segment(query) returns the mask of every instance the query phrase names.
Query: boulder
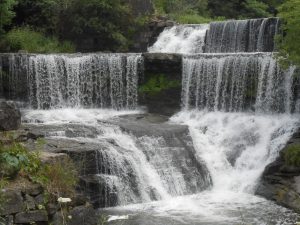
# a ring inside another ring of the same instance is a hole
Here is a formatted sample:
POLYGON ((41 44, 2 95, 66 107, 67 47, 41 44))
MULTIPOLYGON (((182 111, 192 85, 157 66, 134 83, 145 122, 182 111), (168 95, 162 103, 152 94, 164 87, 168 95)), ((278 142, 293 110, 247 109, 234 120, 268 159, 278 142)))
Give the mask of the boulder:
POLYGON ((19 128, 21 124, 21 114, 20 112, 15 106, 12 102, 1 101, 0 104, 0 131, 6 131, 15 130, 19 129, 19 128))
POLYGON ((22 212, 25 208, 23 201, 23 198, 20 191, 17 191, 9 190, 3 193, 5 203, 1 209, 0 207, 0 216, 3 215, 7 215, 14 214, 20 212, 22 212))
POLYGON ((38 210, 34 211, 23 212, 16 214, 15 219, 15 223, 18 224, 25 224, 37 222, 47 222, 48 220, 48 218, 47 211, 43 210, 38 210))

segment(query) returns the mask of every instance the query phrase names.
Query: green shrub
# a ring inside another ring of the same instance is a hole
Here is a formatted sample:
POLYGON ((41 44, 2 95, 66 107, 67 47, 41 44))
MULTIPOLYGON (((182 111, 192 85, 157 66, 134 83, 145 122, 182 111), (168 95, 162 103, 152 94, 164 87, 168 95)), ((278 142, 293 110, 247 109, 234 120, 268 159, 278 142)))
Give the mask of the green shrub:
POLYGON ((300 166, 300 144, 293 144, 289 146, 288 146, 286 150, 284 152, 284 156, 285 162, 287 165, 294 166, 300 166))
POLYGON ((15 142, 10 145, 0 145, 0 175, 3 177, 14 178, 18 173, 22 173, 30 175, 34 174, 37 172, 41 165, 39 158, 38 152, 30 152, 20 143, 15 143, 15 142))
POLYGON ((76 51, 72 43, 67 41, 60 43, 57 38, 53 37, 47 37, 42 33, 34 31, 28 27, 21 27, 19 28, 15 28, 6 34, 4 44, 8 50, 13 52, 17 51, 22 50, 26 51, 30 53, 53 53, 66 52, 70 53, 76 51))
MULTIPOLYGON (((0 177, 3 182, 7 179, 11 180, 15 179, 18 175, 30 180, 35 183, 39 183, 44 187, 46 196, 48 196, 49 200, 56 201, 58 197, 73 197, 75 193, 75 187, 78 181, 77 177, 78 177, 77 171, 71 159, 67 158, 55 161, 50 164, 43 164, 40 159, 40 155, 39 151, 30 151, 21 143, 16 143, 12 138, 13 134, 8 132, 7 137, 11 140, 9 144, 4 144, 0 142, 0 177)), ((37 150, 41 149, 45 142, 42 138, 36 141, 37 150)), ((4 183, 0 182, 0 190, 4 183)), ((1 200, 1 191, 0 193, 0 202, 1 200)))
POLYGON ((139 92, 144 93, 152 94, 156 94, 164 90, 169 90, 167 89, 173 88, 180 87, 181 83, 181 82, 177 80, 173 80, 169 79, 163 74, 158 74, 160 75, 154 75, 143 85, 139 88, 139 92))

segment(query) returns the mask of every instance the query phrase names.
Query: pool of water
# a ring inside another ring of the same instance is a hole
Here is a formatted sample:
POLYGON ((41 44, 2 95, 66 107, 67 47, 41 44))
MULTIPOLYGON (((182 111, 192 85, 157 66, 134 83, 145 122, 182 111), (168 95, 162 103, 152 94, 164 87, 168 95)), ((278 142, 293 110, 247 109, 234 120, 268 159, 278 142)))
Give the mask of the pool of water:
POLYGON ((164 201, 153 202, 144 204, 131 205, 122 207, 110 208, 101 210, 100 213, 106 215, 111 221, 107 224, 122 225, 289 225, 296 224, 300 219, 298 214, 286 208, 279 206, 272 202, 260 197, 244 193, 224 192, 207 191, 196 195, 184 196, 174 198, 164 201))

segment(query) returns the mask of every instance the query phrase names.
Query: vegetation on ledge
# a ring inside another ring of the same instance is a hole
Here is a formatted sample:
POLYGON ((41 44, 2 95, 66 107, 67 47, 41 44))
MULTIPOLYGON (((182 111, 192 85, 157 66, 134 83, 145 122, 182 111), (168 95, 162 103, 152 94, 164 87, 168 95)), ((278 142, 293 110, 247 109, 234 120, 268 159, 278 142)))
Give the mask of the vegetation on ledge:
MULTIPOLYGON (((41 160, 41 154, 39 150, 44 144, 43 139, 38 139, 35 144, 37 149, 30 151, 25 147, 24 143, 14 140, 11 133, 4 133, 6 132, 0 134, 2 137, 0 143, 0 174, 1 182, 0 184, 1 190, 4 189, 12 183, 19 179, 24 179, 29 182, 41 185, 45 191, 44 194, 50 202, 56 202, 59 197, 66 196, 72 198, 75 194, 75 187, 77 184, 78 174, 72 161, 68 158, 57 160, 50 164, 44 163, 41 160)), ((2 192, 0 192, 0 199, 3 198, 2 192)), ((5 203, 5 201, 0 201, 0 203, 5 203)))
POLYGON ((172 80, 167 77, 163 74, 154 74, 156 75, 152 75, 146 83, 139 87, 139 92, 151 95, 155 95, 160 93, 161 91, 168 90, 168 89, 180 87, 181 83, 180 81, 176 80, 172 80))

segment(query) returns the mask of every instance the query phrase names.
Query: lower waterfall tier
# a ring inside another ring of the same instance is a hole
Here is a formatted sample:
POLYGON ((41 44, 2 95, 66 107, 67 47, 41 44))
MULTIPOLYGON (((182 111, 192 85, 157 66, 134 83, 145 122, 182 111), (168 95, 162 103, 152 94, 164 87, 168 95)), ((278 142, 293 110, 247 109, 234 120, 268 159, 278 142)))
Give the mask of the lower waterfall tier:
POLYGON ((282 224, 295 224, 298 214, 254 195, 261 175, 266 165, 272 162, 278 155, 280 151, 300 125, 299 116, 289 114, 267 115, 251 113, 244 113, 195 111, 182 111, 170 119, 152 114, 143 114, 137 111, 120 111, 92 109, 58 109, 56 110, 27 110, 23 111, 24 128, 33 134, 38 136, 45 135, 46 142, 45 151, 60 153, 67 153, 79 165, 81 191, 90 198, 92 203, 97 207, 118 207, 101 209, 106 213, 114 215, 124 215, 128 220, 116 221, 116 224, 143 224, 147 225, 172 223, 178 225, 189 223, 199 225, 215 224, 220 225, 232 224, 237 225, 245 222, 256 225, 281 223, 282 224))
POLYGON ((137 112, 87 109, 82 110, 74 109, 24 111, 23 122, 30 123, 25 126, 33 132, 45 135, 47 144, 47 151, 67 153, 80 165, 81 175, 80 183, 84 193, 89 196, 92 203, 98 207, 105 207, 170 199, 172 197, 197 193, 207 189, 211 186, 211 178, 205 165, 201 159, 196 156, 188 130, 187 126, 168 124, 162 121, 163 117, 147 115, 133 115, 119 118, 114 116, 136 113, 137 112))

